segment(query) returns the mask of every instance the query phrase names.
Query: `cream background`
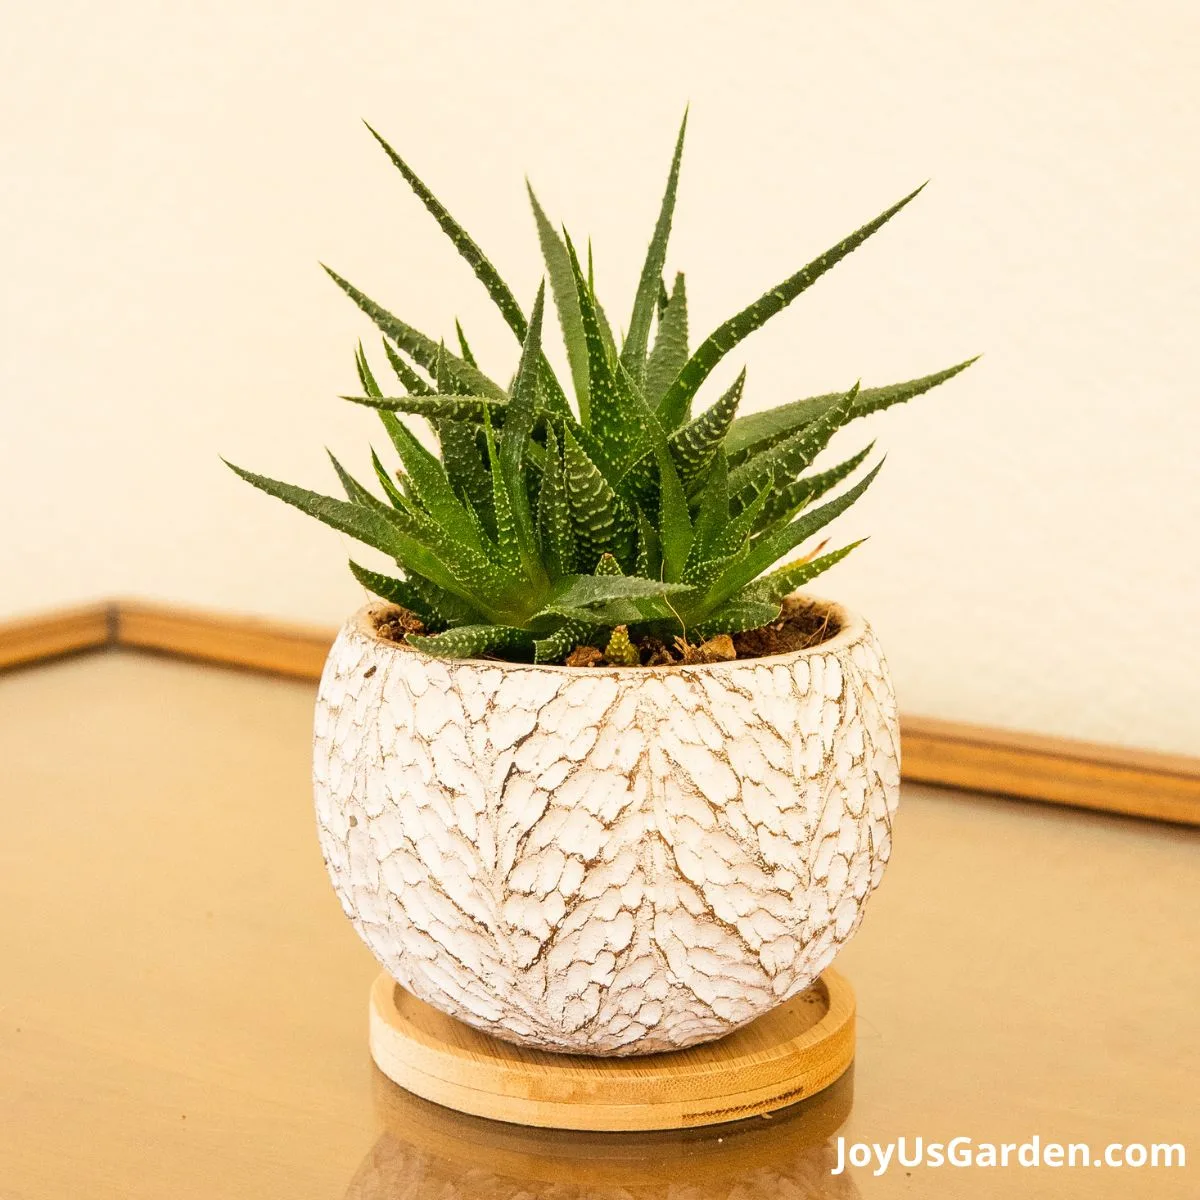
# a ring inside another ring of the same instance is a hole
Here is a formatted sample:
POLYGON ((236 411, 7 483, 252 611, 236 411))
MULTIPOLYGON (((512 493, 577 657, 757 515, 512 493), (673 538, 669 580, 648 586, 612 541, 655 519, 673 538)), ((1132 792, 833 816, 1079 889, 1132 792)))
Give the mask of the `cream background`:
POLYGON ((913 207, 735 355, 722 378, 746 360, 754 404, 923 373, 982 350, 987 357, 959 380, 872 425, 890 461, 868 498, 840 522, 840 536, 873 536, 822 588, 869 615, 890 656, 904 710, 1166 749, 1200 752, 1196 449, 1200 440, 1192 363, 1197 306, 1195 52, 1200 11, 1185 1, 996 3, 730 4, 268 4, 260 0, 182 5, 119 1, 7 6, 0 38, 0 252, 2 259, 0 618, 115 593, 333 624, 362 598, 344 567, 346 540, 247 488, 220 466, 218 452, 271 475, 331 487, 323 443, 361 470, 378 425, 334 397, 353 386, 352 343, 370 330, 315 266, 320 257, 419 326, 447 334, 458 312, 487 364, 507 378, 516 348, 474 281, 356 121, 365 116, 392 140, 489 251, 524 301, 537 285, 536 245, 521 182, 528 170, 550 212, 596 240, 600 295, 623 321, 654 214, 680 109, 690 98, 693 112, 670 266, 685 267, 698 335, 929 175, 934 183, 913 207))

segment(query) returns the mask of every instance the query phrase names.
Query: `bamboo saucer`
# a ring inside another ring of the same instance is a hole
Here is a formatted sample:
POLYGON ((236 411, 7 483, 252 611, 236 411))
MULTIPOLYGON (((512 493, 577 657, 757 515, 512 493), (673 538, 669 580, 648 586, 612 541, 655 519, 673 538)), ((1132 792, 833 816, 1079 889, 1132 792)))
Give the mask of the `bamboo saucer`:
POLYGON ((852 988, 842 976, 828 969, 811 987, 773 1011, 718 1041, 675 1052, 623 1058, 568 1055, 532 1050, 496 1039, 430 1007, 381 974, 372 988, 370 1007, 370 1048, 376 1064, 390 1079, 414 1094, 460 1112, 523 1125, 586 1131, 639 1131, 712 1125, 770 1113, 823 1090, 841 1076, 852 1063, 855 1043, 855 1002, 852 988))

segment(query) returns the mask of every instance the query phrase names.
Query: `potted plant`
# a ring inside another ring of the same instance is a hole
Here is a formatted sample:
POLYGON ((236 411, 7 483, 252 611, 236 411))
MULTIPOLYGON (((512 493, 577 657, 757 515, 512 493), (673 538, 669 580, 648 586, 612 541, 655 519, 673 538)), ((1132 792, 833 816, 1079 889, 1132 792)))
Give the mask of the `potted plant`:
POLYGON ((900 777, 894 691, 878 643, 862 617, 798 591, 860 544, 810 548, 813 539, 863 494, 880 467, 837 492, 866 462, 871 446, 823 470, 810 469, 835 432, 850 421, 921 394, 961 372, 968 362, 899 384, 826 394, 739 416, 746 372, 701 408, 700 388, 733 349, 910 203, 915 191, 743 309, 690 349, 684 276, 663 280, 684 136, 682 127, 624 338, 616 338, 575 246, 529 195, 566 350, 571 385, 565 387, 543 352, 545 285, 527 312, 468 234, 378 133, 383 149, 483 284, 522 348, 507 388, 483 372, 460 330, 455 351, 385 310, 332 270, 328 273, 378 328, 397 386, 379 384, 360 343, 355 359, 362 393, 346 398, 377 410, 401 463, 395 475, 372 453, 381 497, 332 462, 347 498, 334 498, 233 467, 247 481, 394 559, 400 574, 385 575, 351 562, 353 574, 375 597, 338 634, 322 679, 316 711, 314 777, 320 840, 336 892, 359 933, 398 983, 428 1003, 500 1038, 547 1050, 622 1056, 679 1048, 723 1036, 809 986, 853 933, 888 860, 900 777), (423 417, 439 444, 435 455, 401 418, 423 417))

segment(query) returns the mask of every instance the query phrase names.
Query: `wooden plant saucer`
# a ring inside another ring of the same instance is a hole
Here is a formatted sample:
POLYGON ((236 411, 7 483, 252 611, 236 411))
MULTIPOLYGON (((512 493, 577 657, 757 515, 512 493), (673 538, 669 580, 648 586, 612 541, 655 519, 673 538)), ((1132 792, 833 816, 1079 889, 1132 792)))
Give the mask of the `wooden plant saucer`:
POLYGON ((376 978, 370 997, 370 1048, 376 1065, 392 1080, 415 1095, 461 1112, 522 1125, 586 1131, 640 1131, 713 1125, 772 1112, 827 1088, 851 1066, 855 1044, 855 999, 848 981, 829 969, 812 986, 777 1009, 718 1041, 675 1052, 624 1058, 576 1056, 531 1050, 496 1039, 440 1012, 406 992, 385 973, 376 978))

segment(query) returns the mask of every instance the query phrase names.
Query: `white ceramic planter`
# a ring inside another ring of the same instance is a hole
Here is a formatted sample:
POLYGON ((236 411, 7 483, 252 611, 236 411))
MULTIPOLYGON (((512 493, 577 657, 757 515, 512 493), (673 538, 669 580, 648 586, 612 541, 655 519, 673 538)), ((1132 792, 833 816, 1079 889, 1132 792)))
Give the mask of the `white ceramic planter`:
POLYGON ((812 650, 703 666, 589 669, 431 658, 375 636, 374 617, 387 606, 369 604, 345 625, 332 648, 321 683, 315 718, 314 783, 320 841, 335 889, 359 933, 389 973, 420 999, 500 1038, 547 1050, 605 1055, 661 1052, 720 1037, 774 1007, 812 982, 852 934, 887 862, 899 783, 898 719, 892 685, 878 644, 864 620, 826 604, 840 631, 812 650))

